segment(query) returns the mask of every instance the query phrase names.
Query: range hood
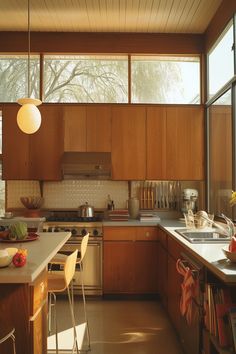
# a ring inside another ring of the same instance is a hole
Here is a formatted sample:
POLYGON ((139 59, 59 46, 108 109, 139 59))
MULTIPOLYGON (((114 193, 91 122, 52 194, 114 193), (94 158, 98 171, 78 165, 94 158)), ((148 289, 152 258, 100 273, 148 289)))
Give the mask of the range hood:
POLYGON ((107 180, 111 179, 111 153, 107 152, 64 152, 62 159, 62 173, 64 179, 100 179, 107 180))

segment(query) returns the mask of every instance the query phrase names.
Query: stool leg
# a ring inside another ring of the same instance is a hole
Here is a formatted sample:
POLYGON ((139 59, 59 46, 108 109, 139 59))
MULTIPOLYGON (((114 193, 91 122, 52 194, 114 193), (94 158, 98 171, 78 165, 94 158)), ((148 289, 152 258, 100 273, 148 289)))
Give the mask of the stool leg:
POLYGON ((70 288, 68 285, 67 289, 69 304, 71 316, 73 329, 74 335, 74 341, 72 353, 74 353, 74 350, 76 350, 77 354, 79 353, 77 337, 76 328, 74 312, 73 303, 74 305, 73 296, 73 285, 71 282, 71 294, 70 292, 70 288))
POLYGON ((13 350, 13 354, 16 354, 15 339, 15 334, 14 336, 15 328, 13 328, 11 332, 7 334, 4 338, 0 339, 0 344, 5 342, 6 340, 10 339, 12 340, 13 350))
POLYGON ((11 337, 13 344, 13 354, 16 354, 15 340, 15 335, 13 334, 14 332, 13 330, 11 337))
POLYGON ((91 350, 90 341, 90 333, 88 321, 87 315, 86 304, 85 292, 84 288, 83 271, 83 266, 82 261, 80 265, 81 281, 82 295, 83 299, 84 315, 85 320, 86 324, 86 329, 88 345, 88 350, 91 350))
POLYGON ((50 330, 49 328, 49 333, 51 333, 51 323, 52 311, 52 307, 54 308, 53 313, 54 311, 53 316, 55 333, 56 349, 56 354, 58 354, 58 333, 57 322, 56 305, 56 297, 55 293, 51 292, 49 294, 49 319, 48 317, 49 322, 50 330))

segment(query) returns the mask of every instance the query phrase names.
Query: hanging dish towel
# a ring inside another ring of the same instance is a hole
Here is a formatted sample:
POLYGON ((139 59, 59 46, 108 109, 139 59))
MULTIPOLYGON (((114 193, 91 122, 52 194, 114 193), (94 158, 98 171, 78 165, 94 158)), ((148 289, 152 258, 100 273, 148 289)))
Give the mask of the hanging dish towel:
POLYGON ((181 259, 178 259, 176 263, 176 268, 179 274, 180 274, 184 277, 183 281, 181 285, 181 292, 180 307, 180 311, 183 317, 184 315, 186 319, 186 320, 189 325, 191 325, 192 321, 193 313, 193 298, 195 294, 196 284, 196 283, 193 277, 192 272, 189 267, 183 267, 181 259))

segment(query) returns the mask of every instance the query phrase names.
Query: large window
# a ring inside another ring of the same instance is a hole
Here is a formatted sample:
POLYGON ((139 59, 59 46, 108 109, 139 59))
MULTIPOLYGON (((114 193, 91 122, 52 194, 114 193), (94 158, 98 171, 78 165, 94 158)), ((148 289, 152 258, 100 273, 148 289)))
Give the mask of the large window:
MULTIPOLYGON (((28 97, 28 55, 0 55, 0 102, 16 102, 20 98, 24 97, 28 97)), ((30 61, 30 77, 31 81, 30 86, 30 91, 29 93, 31 97, 39 98, 39 56, 31 56, 30 61)))
POLYGON ((131 56, 131 103, 165 103, 188 104, 200 104, 200 61, 199 57, 189 57, 157 56, 131 56))
POLYGON ((231 196, 232 190, 236 188, 236 182, 234 174, 236 167, 236 162, 233 158, 234 154, 234 147, 236 139, 236 135, 234 127, 236 118, 236 103, 234 99, 236 83, 234 68, 235 47, 234 42, 234 25, 232 20, 227 26, 211 49, 208 54, 208 64, 207 68, 208 86, 208 100, 207 104, 208 120, 208 129, 207 133, 208 139, 208 175, 207 179, 208 191, 208 210, 217 215, 223 213, 234 219, 234 208, 230 207, 229 201, 231 196))
POLYGON ((209 53, 208 56, 208 98, 211 98, 219 90, 233 77, 234 73, 234 56, 233 45, 234 41, 233 28, 233 23, 231 22, 223 33, 219 40, 209 53))
POLYGON ((229 216, 232 216, 232 209, 229 204, 229 200, 232 192, 232 135, 231 90, 229 90, 217 100, 209 108, 209 181, 209 193, 210 211, 218 215, 223 212, 229 216))
POLYGON ((44 55, 44 96, 43 100, 46 102, 83 102, 88 103, 92 102, 97 103, 128 103, 128 56, 73 56, 44 55))

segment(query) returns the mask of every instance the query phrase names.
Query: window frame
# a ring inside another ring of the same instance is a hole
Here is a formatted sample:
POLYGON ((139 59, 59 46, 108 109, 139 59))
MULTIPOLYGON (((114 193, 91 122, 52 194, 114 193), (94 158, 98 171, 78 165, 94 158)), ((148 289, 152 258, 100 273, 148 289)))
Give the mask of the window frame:
MULTIPOLYGON (((117 102, 116 104, 130 104, 134 105, 139 104, 146 104, 169 105, 185 105, 183 104, 201 105, 203 102, 203 94, 202 73, 202 69, 203 65, 202 64, 203 58, 201 53, 195 54, 169 54, 169 53, 165 55, 160 53, 154 53, 144 54, 140 53, 130 54, 122 53, 118 54, 108 53, 104 53, 102 54, 93 54, 93 56, 96 55, 97 57, 102 56, 109 56, 109 57, 122 55, 127 57, 127 71, 128 69, 127 78, 128 82, 127 89, 127 102, 121 103, 117 102), (158 57, 164 57, 162 56, 169 57, 184 57, 188 58, 193 57, 199 58, 199 80, 200 84, 199 91, 199 103, 159 103, 155 102, 151 103, 141 103, 143 102, 137 103, 131 101, 132 95, 131 81, 132 81, 131 65, 131 61, 133 56, 153 57, 153 56, 158 57)), ((63 55, 70 56, 76 55, 83 56, 88 56, 91 54, 77 53, 49 53, 51 52, 33 53, 32 51, 31 55, 39 55, 39 98, 43 103, 52 104, 94 104, 90 102, 46 102, 43 100, 44 92, 44 57, 47 55, 63 55)), ((3 55, 26 55, 26 53, 0 53, 3 55)), ((1 102, 0 100, 0 104, 9 103, 14 103, 12 102, 1 102)), ((105 104, 99 102, 95 104, 105 104)))
MULTIPOLYGON (((216 46, 224 35, 232 23, 233 25, 233 35, 234 39, 233 50, 234 70, 233 77, 210 98, 211 99, 206 100, 205 106, 206 108, 206 194, 206 206, 208 211, 211 210, 210 199, 210 191, 211 187, 210 174, 210 161, 209 130, 209 110, 210 106, 221 97, 229 90, 231 90, 231 103, 232 115, 231 113, 232 125, 232 190, 236 191, 236 13, 231 20, 227 24, 215 42, 206 55, 206 78, 207 94, 208 96, 209 82, 209 54, 216 46)), ((236 208, 232 208, 232 219, 236 222, 236 208)))

